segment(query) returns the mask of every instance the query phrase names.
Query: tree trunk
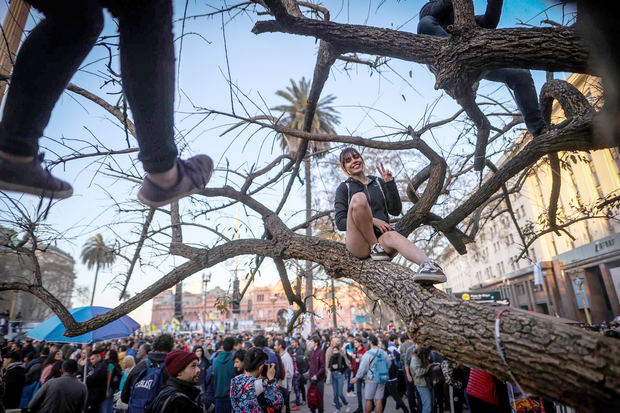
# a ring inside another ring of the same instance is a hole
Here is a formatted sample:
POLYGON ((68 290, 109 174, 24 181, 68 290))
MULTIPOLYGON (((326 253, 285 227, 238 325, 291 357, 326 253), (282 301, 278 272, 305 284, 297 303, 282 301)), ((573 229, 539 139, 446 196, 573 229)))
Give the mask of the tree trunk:
POLYGON ((93 289, 91 297, 90 306, 93 306, 94 298, 96 290, 97 281, 98 277, 98 274, 100 267, 98 263, 96 266, 96 271, 94 281, 93 289))
MULTIPOLYGON (((312 261, 306 260, 305 264, 306 290, 306 296, 305 301, 307 314, 309 315, 311 326, 311 331, 314 331, 314 322, 313 295, 313 282, 312 261)), ((310 221, 312 214, 311 207, 312 201, 311 194, 312 196, 311 187, 311 169, 310 158, 304 158, 306 197, 306 222, 310 221)), ((312 236, 312 227, 309 223, 306 228, 306 236, 312 236)))
POLYGON ((183 290, 182 283, 184 282, 180 281, 182 282, 177 283, 175 288, 174 309, 174 317, 180 322, 184 321, 183 320, 183 307, 182 302, 183 290))
MULTIPOLYGON (((284 255, 292 254, 300 258, 310 255, 322 262, 329 275, 350 278, 369 288, 377 298, 392 308, 408 327, 409 333, 417 343, 432 347, 447 359, 488 372, 504 380, 511 380, 496 347, 494 328, 499 310, 468 302, 449 296, 434 287, 425 287, 411 281, 414 274, 411 270, 393 263, 379 263, 368 260, 359 260, 350 255, 343 244, 295 235, 288 243, 284 255)), ((583 330, 543 316, 516 309, 512 309, 501 317, 501 335, 508 364, 519 382, 526 391, 577 407, 582 411, 612 411, 618 407, 620 396, 620 347, 617 340, 583 330)))

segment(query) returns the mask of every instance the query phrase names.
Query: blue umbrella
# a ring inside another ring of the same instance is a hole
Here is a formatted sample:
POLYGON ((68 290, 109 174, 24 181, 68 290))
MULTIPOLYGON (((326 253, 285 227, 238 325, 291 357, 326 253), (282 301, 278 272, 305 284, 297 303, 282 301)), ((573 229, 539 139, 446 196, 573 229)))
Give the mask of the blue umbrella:
MULTIPOLYGON (((63 335, 66 329, 60 320, 58 316, 53 316, 36 327, 26 334, 36 340, 45 340, 49 342, 71 343, 86 344, 117 338, 127 337, 140 327, 138 323, 128 316, 124 316, 97 329, 76 337, 68 337, 63 335)), ((104 307, 88 306, 71 309, 70 312, 78 322, 86 321, 97 315, 104 314, 112 309, 104 307)))

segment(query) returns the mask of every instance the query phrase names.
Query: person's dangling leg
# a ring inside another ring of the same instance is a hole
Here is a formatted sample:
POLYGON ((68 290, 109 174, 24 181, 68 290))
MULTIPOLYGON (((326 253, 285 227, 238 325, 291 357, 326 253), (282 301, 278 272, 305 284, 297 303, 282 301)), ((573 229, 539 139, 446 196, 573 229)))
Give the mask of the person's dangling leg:
POLYGON ((528 130, 533 136, 538 136, 546 125, 542 117, 537 94, 533 80, 530 71, 525 69, 519 69, 503 68, 489 71, 484 76, 485 79, 504 83, 514 92, 515 101, 523 117, 528 130))
POLYGON ((12 190, 57 198, 66 198, 72 194, 72 189, 69 184, 54 177, 41 167, 42 158, 36 156, 39 150, 38 141, 49 121, 52 110, 72 77, 94 45, 103 27, 102 9, 97 0, 69 0, 61 2, 50 0, 30 0, 32 5, 43 12, 45 17, 30 33, 21 46, 15 61, 8 90, 0 128, 0 189, 12 190))
POLYGON ((199 155, 186 160, 177 160, 178 151, 174 139, 174 52, 172 28, 172 0, 134 0, 130 2, 119 0, 107 0, 111 11, 118 19, 120 36, 121 71, 124 91, 133 115, 140 152, 139 157, 147 174, 137 197, 144 203, 154 207, 161 206, 178 199, 202 191, 209 180, 213 169, 213 162, 207 155, 199 155))
POLYGON ((413 281, 424 282, 441 283, 447 281, 446 277, 442 270, 434 261, 430 260, 425 253, 397 231, 389 231, 379 236, 379 242, 384 248, 388 254, 400 253, 406 259, 420 265, 420 270, 414 277, 413 281))
POLYGON ((395 251, 399 253, 408 260, 420 265, 429 259, 427 255, 413 243, 396 231, 389 231, 379 236, 379 242, 388 253, 394 253, 395 251))

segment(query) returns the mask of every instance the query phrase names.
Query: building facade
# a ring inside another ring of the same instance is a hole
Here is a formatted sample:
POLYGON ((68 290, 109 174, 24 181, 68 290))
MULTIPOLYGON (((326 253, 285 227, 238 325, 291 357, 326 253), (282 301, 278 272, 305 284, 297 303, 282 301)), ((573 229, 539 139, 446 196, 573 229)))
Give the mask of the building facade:
MULTIPOLYGON (((227 293, 220 288, 215 288, 203 294, 183 292, 183 304, 184 328, 194 330, 201 330, 204 322, 204 329, 265 330, 280 330, 284 329, 289 318, 296 307, 290 305, 282 288, 281 282, 267 286, 254 286, 247 291, 240 303, 239 314, 233 314, 230 303, 226 301, 227 293)), ((335 290, 337 304, 336 315, 337 325, 352 328, 356 315, 367 315, 367 303, 357 288, 350 286, 337 286, 335 290)), ((162 292, 153 299, 152 316, 152 324, 157 328, 162 328, 163 322, 170 323, 174 315, 174 291, 170 289, 162 292)), ((319 328, 328 328, 333 326, 333 319, 331 309, 331 288, 317 288, 315 292, 316 297, 314 307, 316 313, 315 322, 319 328)))
MULTIPOLYGON (((36 256, 40 266, 43 286, 67 308, 71 308, 71 299, 76 275, 74 269, 75 262, 71 256, 59 249, 50 246, 36 252, 36 256)), ((10 314, 10 321, 40 322, 53 315, 51 309, 35 296, 22 291, 1 291, 0 296, 0 313, 10 314)), ((34 265, 32 259, 26 255, 17 253, 12 249, 5 247, 0 247, 0 279, 9 282, 30 282, 34 279, 33 271, 34 265)))
MULTIPOLYGON (((511 306, 586 322, 589 315, 592 322, 598 323, 620 314, 618 290, 620 286, 620 225, 617 219, 609 218, 619 213, 612 206, 597 208, 606 194, 620 195, 620 152, 617 147, 587 153, 559 154, 562 161, 560 196, 558 204, 558 224, 571 221, 585 211, 601 218, 577 220, 563 231, 546 233, 535 240, 524 253, 523 242, 509 214, 490 213, 490 207, 498 212, 507 209, 503 201, 498 205, 489 204, 484 213, 495 216, 483 225, 477 235, 475 244, 470 244, 466 255, 461 256, 451 247, 444 249, 441 260, 449 279, 444 288, 451 292, 480 291, 500 291, 502 297, 510 300, 511 306)), ((552 171, 544 158, 523 178, 521 191, 510 196, 516 222, 527 240, 546 226, 552 182, 552 171)), ((567 79, 595 105, 595 96, 600 96, 599 80, 588 75, 573 74, 567 79)), ((552 110, 552 123, 564 119, 563 112, 556 102, 552 110)), ((517 150, 525 145, 528 135, 523 135, 520 143, 514 144, 517 150)), ((509 188, 517 182, 518 176, 507 183, 509 188)))

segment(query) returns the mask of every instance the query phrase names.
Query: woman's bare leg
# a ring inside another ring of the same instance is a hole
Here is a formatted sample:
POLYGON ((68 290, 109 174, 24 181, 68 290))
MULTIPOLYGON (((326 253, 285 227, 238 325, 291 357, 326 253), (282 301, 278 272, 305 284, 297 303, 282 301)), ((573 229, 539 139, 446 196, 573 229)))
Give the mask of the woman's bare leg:
POLYGON ((399 252, 404 257, 408 260, 420 265, 424 262, 429 260, 428 256, 414 244, 398 232, 394 231, 389 231, 382 234, 379 238, 379 242, 384 248, 387 253, 391 255, 395 252, 399 252))
POLYGON ((349 207, 347 217, 346 246, 349 251, 358 258, 365 258, 369 256, 371 246, 378 242, 373 229, 372 212, 366 197, 363 193, 357 193, 352 196, 349 207))

